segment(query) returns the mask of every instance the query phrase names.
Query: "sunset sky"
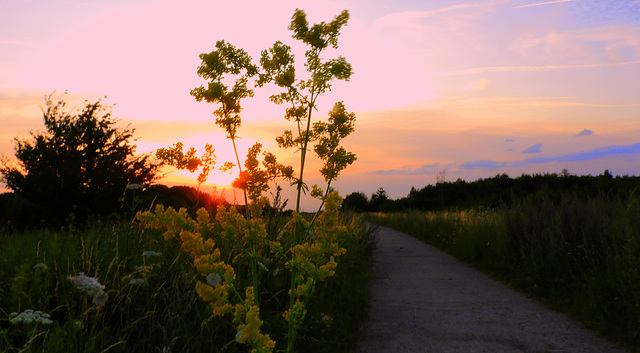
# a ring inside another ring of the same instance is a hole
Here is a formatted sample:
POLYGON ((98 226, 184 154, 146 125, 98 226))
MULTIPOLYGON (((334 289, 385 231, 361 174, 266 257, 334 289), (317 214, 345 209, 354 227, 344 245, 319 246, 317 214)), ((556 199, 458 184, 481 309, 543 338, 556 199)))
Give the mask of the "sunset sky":
MULTIPOLYGON (((305 10, 311 23, 330 21, 345 8, 352 15, 340 38, 340 47, 327 55, 344 55, 355 69, 351 81, 336 83, 332 92, 321 99, 318 116, 324 116, 338 99, 357 115, 356 130, 344 143, 359 158, 334 184, 343 196, 359 190, 369 195, 382 186, 392 198, 406 196, 412 187, 421 188, 436 181, 435 176, 441 171, 448 182, 461 178, 469 181, 505 173, 514 178, 522 174, 568 171, 573 174, 600 174, 607 168, 615 175, 640 175, 640 0, 491 0, 287 1, 31 0, 0 1, 0 155, 13 156, 13 138, 43 127, 40 108, 46 95, 67 90, 69 98, 94 100, 107 95, 106 102, 115 104, 114 115, 136 130, 138 152, 148 152, 180 141, 201 151, 207 142, 214 144, 220 162, 232 159, 231 146, 223 131, 213 123, 213 105, 196 102, 188 93, 205 82, 196 75, 200 53, 210 52, 220 38, 246 50, 257 61, 261 51, 279 40, 292 45, 300 61, 305 54, 286 28, 296 7, 305 10)), ((297 168, 297 153, 280 151, 273 139, 285 129, 294 128, 282 118, 284 108, 268 102, 268 90, 257 90, 254 98, 244 102, 243 123, 239 133, 243 150, 257 141, 297 168)), ((195 181, 195 177, 170 171, 164 182, 181 183, 195 181)), ((227 184, 230 178, 215 174, 209 184, 227 184)), ((311 184, 322 181, 317 173, 309 175, 311 184)))

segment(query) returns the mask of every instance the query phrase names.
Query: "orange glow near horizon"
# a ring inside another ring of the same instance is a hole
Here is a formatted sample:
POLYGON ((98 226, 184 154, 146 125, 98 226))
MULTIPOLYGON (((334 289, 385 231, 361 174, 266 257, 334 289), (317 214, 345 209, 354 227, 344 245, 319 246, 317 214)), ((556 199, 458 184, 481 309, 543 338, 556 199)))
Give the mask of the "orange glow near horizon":
MULTIPOLYGON (((237 178, 238 173, 236 168, 234 168, 234 172, 230 173, 223 172, 217 169, 212 171, 211 172, 207 181, 202 184, 205 186, 214 186, 226 188, 227 187, 231 187, 231 183, 237 178)), ((183 183, 189 185, 197 185, 197 176, 199 171, 192 173, 182 170, 184 171, 178 171, 168 172, 167 176, 160 181, 160 183, 178 184, 183 183)))

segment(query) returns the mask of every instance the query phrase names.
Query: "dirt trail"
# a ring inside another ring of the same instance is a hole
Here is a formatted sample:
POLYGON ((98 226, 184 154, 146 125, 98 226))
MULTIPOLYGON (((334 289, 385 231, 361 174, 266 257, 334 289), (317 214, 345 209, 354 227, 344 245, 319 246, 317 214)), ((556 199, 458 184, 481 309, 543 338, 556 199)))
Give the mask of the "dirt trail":
POLYGON ((361 330, 361 341, 355 351, 359 353, 393 352, 412 353, 422 352, 437 353, 475 353, 479 352, 496 353, 516 352, 537 353, 621 353, 625 351, 599 338, 592 332, 580 327, 577 323, 496 281, 450 256, 403 233, 384 227, 378 227, 375 233, 378 238, 377 248, 374 254, 376 278, 371 285, 372 297, 369 321, 361 330))

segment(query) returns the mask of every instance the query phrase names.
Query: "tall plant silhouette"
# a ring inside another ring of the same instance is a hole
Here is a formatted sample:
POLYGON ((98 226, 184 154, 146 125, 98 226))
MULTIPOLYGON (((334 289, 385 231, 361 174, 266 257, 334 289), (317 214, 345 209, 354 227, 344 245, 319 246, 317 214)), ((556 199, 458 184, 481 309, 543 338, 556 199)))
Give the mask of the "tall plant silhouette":
MULTIPOLYGON (((347 230, 338 220, 338 211, 342 198, 330 187, 342 171, 356 160, 356 156, 341 146, 341 141, 354 131, 355 114, 348 112, 343 102, 336 102, 325 121, 315 118, 319 98, 329 91, 333 80, 349 80, 353 69, 343 56, 325 61, 321 55, 330 47, 337 48, 341 28, 347 24, 349 14, 345 10, 329 22, 309 25, 304 11, 297 9, 288 28, 293 32, 293 37, 306 45, 305 62, 306 73, 298 76, 291 47, 279 41, 261 53, 259 64, 254 64, 248 53, 224 41, 218 41, 213 52, 199 55, 202 62, 197 72, 208 83, 190 91, 194 99, 218 105, 214 112, 216 124, 225 130, 233 145, 239 174, 233 185, 243 190, 246 208, 246 217, 240 217, 234 209, 219 209, 216 218, 224 234, 205 240, 203 235, 215 227, 204 213, 200 213, 197 222, 187 221, 184 214, 158 209, 155 214, 147 213, 140 216, 150 227, 167 229, 168 238, 179 238, 194 258, 194 262, 205 279, 197 286, 202 298, 211 303, 214 315, 224 315, 231 311, 230 301, 236 300, 234 321, 238 330, 237 341, 248 344, 257 352, 270 351, 275 347, 269 336, 261 333, 260 304, 260 268, 267 268, 261 259, 272 258, 278 271, 278 261, 290 272, 289 304, 283 315, 287 322, 287 352, 292 352, 307 311, 306 307, 315 291, 317 283, 333 275, 337 266, 336 259, 346 251, 338 245, 340 238, 346 236, 347 230), (294 129, 285 131, 276 140, 281 148, 294 148, 300 155, 299 169, 277 163, 275 154, 262 151, 262 145, 257 143, 249 149, 243 169, 236 142, 241 124, 242 100, 253 97, 252 82, 257 88, 274 83, 281 91, 269 97, 272 102, 287 106, 284 117, 294 124, 294 129), (296 206, 290 221, 270 235, 262 210, 268 200, 262 193, 269 189, 270 182, 280 177, 289 180, 296 189, 296 206), (314 185, 310 188, 304 180, 311 149, 324 164, 320 171, 326 183, 324 189, 314 185), (302 195, 310 191, 311 196, 321 199, 322 203, 310 221, 300 215, 302 195), (235 269, 243 260, 248 263, 251 278, 242 295, 241 282, 235 269)), ((201 162, 192 149, 184 155, 181 143, 172 149, 160 149, 157 154, 161 159, 180 168, 197 169, 201 162)))

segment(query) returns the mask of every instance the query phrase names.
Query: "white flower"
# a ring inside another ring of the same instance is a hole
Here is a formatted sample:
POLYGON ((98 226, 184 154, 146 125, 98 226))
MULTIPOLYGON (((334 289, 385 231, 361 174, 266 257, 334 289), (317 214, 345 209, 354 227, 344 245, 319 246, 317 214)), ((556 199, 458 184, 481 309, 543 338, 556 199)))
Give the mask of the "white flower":
POLYGON ((213 287, 217 286, 222 280, 221 276, 217 274, 211 273, 207 275, 206 278, 207 283, 213 287))
POLYGON ((243 334, 243 332, 241 331, 237 331, 236 335, 235 336, 235 341, 239 343, 243 343, 241 337, 243 334))
POLYGON ((269 271, 267 267, 261 262, 257 262, 258 265, 264 270, 268 272, 269 271))
POLYGON ((35 311, 31 309, 27 309, 19 314, 15 312, 11 313, 10 316, 11 317, 10 322, 14 324, 23 323, 27 324, 34 323, 48 324, 52 324, 54 322, 50 319, 50 315, 39 310, 35 311))
POLYGON ((69 278, 74 284, 78 289, 83 290, 87 292, 91 295, 94 295, 104 291, 105 286, 99 283, 96 277, 87 277, 84 272, 80 272, 80 275, 76 276, 69 276, 69 278))
POLYGON ((143 251, 142 256, 145 257, 160 257, 162 254, 163 253, 151 251, 143 251))
POLYGON ((132 183, 127 185, 126 190, 134 190, 141 189, 145 187, 146 186, 142 184, 132 183))
POLYGON ((153 266, 149 265, 150 266, 135 266, 134 269, 136 271, 149 271, 153 269, 153 266))
POLYGON ((107 293, 103 291, 98 293, 93 297, 93 303, 99 306, 104 306, 106 303, 109 297, 107 293))
POLYGON ((81 271, 79 276, 69 276, 69 278, 74 284, 78 289, 85 291, 90 295, 92 295, 94 304, 101 306, 105 305, 108 298, 108 294, 104 290, 105 286, 99 283, 96 277, 88 277, 81 271))
POLYGON ((273 271, 273 275, 274 277, 277 276, 278 272, 279 274, 280 269, 278 268, 277 268, 273 271))

